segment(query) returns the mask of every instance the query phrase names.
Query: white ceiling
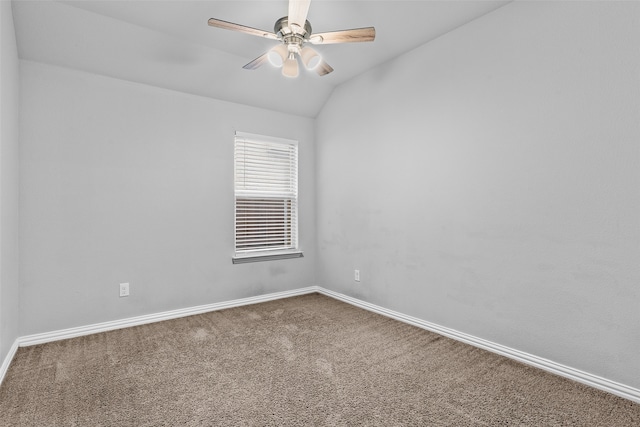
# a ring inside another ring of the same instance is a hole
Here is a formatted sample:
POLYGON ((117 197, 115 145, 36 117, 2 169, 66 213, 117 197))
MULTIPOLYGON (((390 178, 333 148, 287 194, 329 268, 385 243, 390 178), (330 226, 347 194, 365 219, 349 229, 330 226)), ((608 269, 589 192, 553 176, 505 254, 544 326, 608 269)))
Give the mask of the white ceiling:
POLYGON ((256 70, 245 70, 241 67, 274 46, 276 41, 207 26, 207 20, 212 17, 256 28, 272 31, 275 20, 287 14, 288 0, 261 1, 117 0, 44 1, 14 0, 13 9, 18 48, 20 58, 61 66, 203 96, 310 117, 316 116, 330 95, 334 87, 374 66, 389 60, 506 4, 511 0, 460 0, 366 1, 312 0, 308 18, 315 33, 369 26, 377 28, 375 42, 316 46, 323 57, 336 71, 322 77, 303 69, 297 79, 284 78, 278 70, 267 64, 256 70))

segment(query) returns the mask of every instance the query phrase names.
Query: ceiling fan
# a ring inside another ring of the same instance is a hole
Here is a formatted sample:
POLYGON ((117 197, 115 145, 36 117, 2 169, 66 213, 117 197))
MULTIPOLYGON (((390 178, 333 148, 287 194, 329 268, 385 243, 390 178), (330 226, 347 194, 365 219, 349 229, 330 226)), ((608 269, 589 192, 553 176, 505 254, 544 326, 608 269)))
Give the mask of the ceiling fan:
POLYGON ((274 27, 274 32, 266 31, 213 18, 208 19, 208 25, 280 41, 282 43, 242 67, 251 70, 258 68, 267 61, 278 67, 282 67, 282 75, 289 77, 297 77, 299 73, 298 56, 307 69, 314 70, 321 76, 331 73, 334 69, 323 60, 315 50, 305 44, 310 43, 316 45, 355 42, 366 42, 375 40, 375 27, 369 27, 313 34, 311 25, 307 19, 308 12, 311 0, 289 0, 288 15, 277 20, 274 27))

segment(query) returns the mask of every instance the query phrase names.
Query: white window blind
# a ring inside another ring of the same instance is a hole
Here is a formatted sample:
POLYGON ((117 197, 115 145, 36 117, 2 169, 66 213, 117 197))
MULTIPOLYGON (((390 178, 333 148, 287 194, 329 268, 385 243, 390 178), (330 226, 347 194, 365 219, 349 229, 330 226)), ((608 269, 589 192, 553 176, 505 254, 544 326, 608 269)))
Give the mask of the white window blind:
POLYGON ((298 142, 237 132, 235 139, 235 251, 237 256, 272 253, 279 251, 296 250, 298 246, 297 198, 298 194, 298 142))

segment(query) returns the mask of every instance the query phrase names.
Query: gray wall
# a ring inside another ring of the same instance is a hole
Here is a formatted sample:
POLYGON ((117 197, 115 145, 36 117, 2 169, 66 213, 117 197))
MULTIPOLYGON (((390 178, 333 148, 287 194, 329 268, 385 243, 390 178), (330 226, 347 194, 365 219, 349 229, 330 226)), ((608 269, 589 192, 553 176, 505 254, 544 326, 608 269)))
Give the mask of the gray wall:
POLYGON ((18 324, 19 294, 18 269, 18 132, 19 126, 18 105, 19 68, 11 5, 10 1, 0 1, 0 243, 0 364, 4 361, 19 332, 18 324))
POLYGON ((21 291, 20 334, 25 335, 298 288, 314 285, 315 245, 315 219, 314 120, 302 118, 35 63, 21 61, 20 267, 21 291), (299 140, 300 242, 305 258, 233 265, 233 136, 235 130, 299 140), (118 283, 130 282, 132 295, 124 299, 118 297, 118 283))
POLYGON ((636 387, 640 387, 639 341, 640 307, 640 96, 640 4, 635 2, 514 2, 336 88, 317 121, 318 282, 322 286, 395 310, 636 387), (362 281, 356 284, 352 275, 360 268, 362 281))

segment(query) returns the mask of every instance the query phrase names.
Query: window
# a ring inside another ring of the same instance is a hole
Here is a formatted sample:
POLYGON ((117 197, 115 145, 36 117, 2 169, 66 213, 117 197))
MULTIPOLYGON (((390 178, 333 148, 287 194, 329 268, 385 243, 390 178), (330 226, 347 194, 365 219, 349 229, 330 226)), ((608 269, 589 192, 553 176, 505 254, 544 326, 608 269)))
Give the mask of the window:
POLYGON ((298 143, 294 141, 236 132, 235 141, 235 252, 234 263, 270 259, 297 257, 303 256, 298 247, 298 190, 297 181, 298 143))

